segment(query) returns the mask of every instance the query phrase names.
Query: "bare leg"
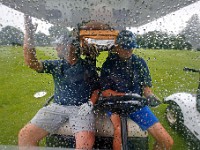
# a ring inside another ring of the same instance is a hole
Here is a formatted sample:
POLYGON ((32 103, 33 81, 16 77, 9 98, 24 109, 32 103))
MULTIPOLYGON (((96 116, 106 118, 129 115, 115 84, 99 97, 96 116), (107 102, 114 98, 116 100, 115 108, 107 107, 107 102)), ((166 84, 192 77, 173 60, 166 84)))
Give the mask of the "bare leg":
POLYGON ((156 144, 154 146, 154 150, 171 150, 172 147, 174 142, 172 138, 161 124, 162 123, 157 122, 159 123, 156 123, 148 129, 148 132, 155 138, 156 142, 156 144))
POLYGON ((44 137, 48 135, 48 132, 44 130, 41 128, 40 128, 33 124, 28 124, 24 126, 20 131, 18 135, 18 146, 20 147, 24 147, 24 148, 26 147, 27 149, 33 146, 38 146, 39 141, 44 138, 44 137))
POLYGON ((76 144, 76 149, 92 150, 94 144, 95 138, 95 133, 91 131, 81 131, 83 132, 78 132, 75 134, 76 144))
POLYGON ((121 123, 119 115, 115 114, 112 114, 111 119, 114 129, 114 133, 113 144, 113 150, 121 150, 122 141, 121 136, 121 123))

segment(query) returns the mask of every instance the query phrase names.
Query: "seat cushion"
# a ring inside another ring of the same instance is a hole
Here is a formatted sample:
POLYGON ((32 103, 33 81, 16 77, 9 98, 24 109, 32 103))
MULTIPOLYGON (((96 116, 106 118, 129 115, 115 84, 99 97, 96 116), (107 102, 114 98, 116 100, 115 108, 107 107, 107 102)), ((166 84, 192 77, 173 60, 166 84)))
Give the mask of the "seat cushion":
MULTIPOLYGON (((96 114, 96 134, 97 136, 108 137, 112 137, 113 135, 113 127, 112 123, 110 119, 105 112, 99 112, 97 113, 96 114)), ((128 129, 128 137, 146 137, 148 136, 148 132, 146 131, 142 131, 142 129, 134 122, 130 119, 128 117, 127 121, 128 129)), ((59 129, 57 134, 69 135, 73 135, 69 125, 69 123, 66 123, 59 129)))

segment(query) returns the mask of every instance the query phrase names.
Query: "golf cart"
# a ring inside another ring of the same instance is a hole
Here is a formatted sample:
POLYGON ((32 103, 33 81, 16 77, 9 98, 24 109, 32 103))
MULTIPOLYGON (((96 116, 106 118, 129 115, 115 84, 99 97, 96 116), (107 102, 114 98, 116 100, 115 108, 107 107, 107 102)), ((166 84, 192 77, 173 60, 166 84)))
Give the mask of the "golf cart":
MULTIPOLYGON (((87 59, 91 64, 96 66, 96 62, 97 56, 102 51, 108 51, 108 55, 113 52, 110 49, 114 43, 119 31, 118 30, 114 30, 107 26, 100 23, 94 27, 94 21, 92 24, 88 23, 87 26, 80 27, 79 33, 79 37, 81 42, 80 45, 83 49, 82 50, 83 57, 86 55, 85 59, 87 59), (90 44, 95 44, 96 49, 85 49, 85 43, 90 44)), ((106 113, 108 111, 108 107, 103 107, 103 105, 107 105, 105 100, 102 104, 102 100, 104 98, 100 96, 99 100, 100 104, 95 105, 96 123, 96 135, 94 149, 112 149, 113 130, 113 126, 109 118, 106 113), (98 109, 100 108, 104 108, 105 109, 98 109)), ((129 119, 127 119, 124 116, 125 127, 125 135, 127 135, 126 140, 126 146, 128 149, 147 150, 148 148, 148 135, 147 131, 142 131, 136 123, 129 119)), ((75 140, 71 130, 68 123, 66 123, 61 127, 57 133, 49 135, 46 139, 46 145, 49 147, 60 147, 75 148, 75 140)), ((53 95, 47 102, 46 105, 53 99, 53 95)), ((125 98, 121 97, 119 101, 123 101, 125 98)), ((129 100, 133 98, 129 97, 129 100)), ((109 107, 109 111, 110 109, 113 107, 109 107)), ((113 104, 112 102, 108 104, 113 104)), ((112 111, 116 111, 116 109, 112 111)), ((125 110, 128 108, 124 108, 125 110)))
MULTIPOLYGON (((200 76, 199 77, 199 83, 197 91, 197 93, 195 94, 184 92, 179 93, 175 93, 165 98, 164 101, 165 103, 169 104, 166 110, 166 117, 171 127, 172 127, 178 131, 181 131, 182 133, 186 133, 186 137, 193 142, 198 144, 198 148, 200 148, 199 141, 200 143, 200 76)), ((188 71, 200 74, 200 70, 188 68, 185 68, 182 70, 187 71, 188 71)))

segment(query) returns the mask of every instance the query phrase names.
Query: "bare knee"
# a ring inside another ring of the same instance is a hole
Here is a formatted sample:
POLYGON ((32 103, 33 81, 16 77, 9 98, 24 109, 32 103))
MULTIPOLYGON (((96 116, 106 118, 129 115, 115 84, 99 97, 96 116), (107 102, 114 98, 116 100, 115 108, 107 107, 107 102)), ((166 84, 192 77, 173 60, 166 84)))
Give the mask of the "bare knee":
POLYGON ((22 128, 19 132, 18 137, 18 145, 21 146, 37 146, 40 140, 48 134, 48 132, 44 130, 43 129, 36 126, 32 124, 28 124, 22 128))
POLYGON ((19 131, 18 136, 18 145, 21 145, 19 146, 23 145, 22 146, 25 145, 27 145, 24 143, 28 143, 26 142, 28 138, 29 139, 30 139, 30 135, 29 132, 30 134, 29 129, 27 126, 25 126, 19 131))
POLYGON ((75 134, 76 142, 76 149, 85 149, 89 150, 92 149, 95 141, 95 133, 91 131, 82 131, 80 132, 79 132, 75 134))
POLYGON ((158 141, 157 140, 154 146, 154 150, 164 150, 162 149, 167 150, 171 150, 174 143, 173 139, 169 139, 171 140, 162 141, 164 142, 158 141))
POLYGON ((158 122, 148 129, 149 133, 155 138, 156 142, 155 147, 154 145, 154 149, 158 150, 167 149, 165 150, 170 150, 172 147, 174 142, 172 138, 162 125, 158 122))
POLYGON ((166 137, 161 138, 163 139, 157 140, 157 141, 162 148, 162 149, 171 150, 174 143, 173 139, 172 138, 169 134, 166 134, 166 137))
POLYGON ((165 141, 165 146, 167 150, 173 149, 172 148, 172 147, 174 143, 173 139, 171 137, 169 138, 165 141))

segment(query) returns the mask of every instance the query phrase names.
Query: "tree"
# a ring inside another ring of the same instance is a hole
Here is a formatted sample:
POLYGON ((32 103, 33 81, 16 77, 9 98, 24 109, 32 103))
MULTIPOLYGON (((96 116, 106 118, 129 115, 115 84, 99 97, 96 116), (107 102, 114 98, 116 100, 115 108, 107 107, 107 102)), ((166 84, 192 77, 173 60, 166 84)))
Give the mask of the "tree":
POLYGON ((50 37, 53 38, 59 37, 64 34, 70 34, 70 32, 67 28, 60 26, 51 26, 49 29, 50 37))
POLYGON ((23 41, 23 39, 24 35, 22 31, 14 27, 10 26, 6 26, 5 28, 4 26, 0 32, 0 44, 3 45, 22 45, 23 41))
POLYGON ((199 49, 200 47, 199 42, 200 44, 200 23, 199 16, 196 14, 194 14, 187 22, 187 24, 185 28, 181 31, 181 34, 185 35, 186 39, 187 42, 191 43, 194 49, 199 49))
POLYGON ((158 31, 151 31, 147 33, 139 36, 138 34, 137 38, 138 36, 138 42, 140 47, 146 48, 161 49, 165 49, 169 48, 169 35, 166 33, 165 33, 158 31))
POLYGON ((46 34, 39 32, 35 34, 35 39, 37 47, 38 46, 45 46, 50 45, 50 39, 46 34))
POLYGON ((151 31, 147 33, 142 35, 137 35, 137 40, 139 47, 143 48, 160 49, 180 49, 178 50, 187 49, 191 49, 192 47, 192 45, 188 42, 186 40, 185 36, 181 34, 175 35, 171 35, 164 32, 156 31, 151 31))

